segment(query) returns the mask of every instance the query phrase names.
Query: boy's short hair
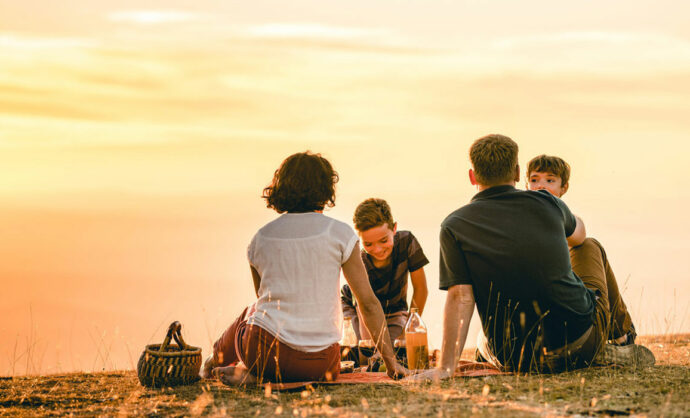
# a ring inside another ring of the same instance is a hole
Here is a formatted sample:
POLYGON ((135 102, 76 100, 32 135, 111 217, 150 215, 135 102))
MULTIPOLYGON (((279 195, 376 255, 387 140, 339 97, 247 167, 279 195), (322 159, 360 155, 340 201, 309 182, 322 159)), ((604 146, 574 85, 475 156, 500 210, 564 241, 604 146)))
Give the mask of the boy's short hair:
POLYGON ((390 207, 385 200, 377 198, 369 198, 358 205, 353 216, 353 222, 356 229, 360 232, 385 224, 387 224, 392 231, 395 225, 392 215, 390 207))
POLYGON ((551 173, 561 178, 561 186, 566 186, 568 183, 571 169, 568 163, 559 157, 542 154, 529 161, 527 171, 527 178, 529 179, 530 174, 533 172, 544 172, 551 173))
POLYGON ((264 189, 262 196, 266 200, 268 208, 273 208, 279 213, 287 212, 300 213, 323 210, 325 206, 331 207, 335 206, 335 185, 339 179, 338 175, 329 162, 319 154, 313 154, 309 151, 297 153, 286 158, 275 172, 271 184, 264 189))
POLYGON ((512 181, 515 176, 515 170, 518 165, 518 147, 517 143, 507 136, 496 134, 491 134, 476 140, 472 145, 469 152, 470 158, 475 176, 478 183, 486 186, 490 186, 512 181))

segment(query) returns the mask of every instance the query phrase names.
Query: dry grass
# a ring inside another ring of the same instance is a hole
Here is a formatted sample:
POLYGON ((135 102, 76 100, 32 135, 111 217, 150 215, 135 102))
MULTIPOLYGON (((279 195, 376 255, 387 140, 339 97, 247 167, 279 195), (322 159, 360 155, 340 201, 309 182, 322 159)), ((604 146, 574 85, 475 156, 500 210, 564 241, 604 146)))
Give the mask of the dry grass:
POLYGON ((185 387, 157 390, 142 388, 133 371, 107 373, 86 373, 31 377, 1 378, 0 383, 0 415, 44 416, 49 415, 109 415, 188 416, 205 415, 257 416, 272 415, 295 416, 323 415, 374 416, 441 416, 490 415, 521 416, 610 415, 686 416, 690 405, 690 334, 641 338, 657 355, 658 363, 654 368, 639 370, 596 368, 556 375, 506 376, 455 380, 436 385, 366 385, 323 387, 294 393, 267 393, 261 388, 242 389, 226 387, 214 382, 203 382, 185 387))

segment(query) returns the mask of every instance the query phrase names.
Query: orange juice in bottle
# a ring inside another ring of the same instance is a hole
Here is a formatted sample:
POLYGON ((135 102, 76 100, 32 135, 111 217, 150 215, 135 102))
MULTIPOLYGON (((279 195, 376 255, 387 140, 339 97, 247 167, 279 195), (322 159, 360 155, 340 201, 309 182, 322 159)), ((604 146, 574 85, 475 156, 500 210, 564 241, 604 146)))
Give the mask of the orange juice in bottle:
POLYGON ((417 370, 429 368, 427 329, 420 316, 417 308, 411 308, 410 315, 405 327, 406 348, 408 367, 411 370, 417 370))

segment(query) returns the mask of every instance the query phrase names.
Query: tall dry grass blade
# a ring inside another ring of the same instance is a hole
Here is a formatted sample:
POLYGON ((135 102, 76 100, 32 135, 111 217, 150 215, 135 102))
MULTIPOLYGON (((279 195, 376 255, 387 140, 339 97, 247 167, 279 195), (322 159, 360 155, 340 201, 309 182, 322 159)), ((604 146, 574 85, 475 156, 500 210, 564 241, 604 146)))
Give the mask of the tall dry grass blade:
POLYGON ((130 363, 130 367, 132 370, 136 370, 136 368, 132 355, 131 349, 128 342, 124 340, 124 344, 127 350, 130 363))
POLYGON ((88 332, 89 336, 92 341, 92 342, 96 347, 96 355, 91 369, 92 373, 96 371, 96 365, 100 356, 101 360, 103 358, 103 354, 101 353, 101 349, 100 344, 96 341, 91 332, 91 330, 88 330, 88 332))
MULTIPOLYGON (((103 369, 109 368, 108 367, 107 363, 109 359, 110 361, 111 356, 110 355, 113 343, 113 340, 111 339, 110 343, 107 347, 107 349, 104 347, 106 347, 106 343, 105 339, 106 331, 104 330, 102 334, 100 336, 101 343, 105 350, 105 356, 103 360, 103 369)), ((114 363, 111 363, 112 369, 114 369, 114 363)))
POLYGON ((19 338, 19 335, 17 335, 14 346, 12 360, 12 364, 11 368, 12 368, 11 376, 14 377, 15 375, 15 369, 17 361, 16 355, 17 351, 18 342, 19 338))

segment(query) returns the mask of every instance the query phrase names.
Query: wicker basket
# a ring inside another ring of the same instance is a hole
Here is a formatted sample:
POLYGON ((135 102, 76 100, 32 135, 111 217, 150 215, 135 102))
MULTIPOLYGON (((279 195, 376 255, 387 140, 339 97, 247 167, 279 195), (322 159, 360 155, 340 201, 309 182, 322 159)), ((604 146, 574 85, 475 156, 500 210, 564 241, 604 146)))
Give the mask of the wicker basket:
POLYGON ((138 362, 137 369, 139 379, 142 385, 149 387, 166 387, 190 384, 200 379, 199 373, 201 365, 201 348, 189 346, 184 341, 181 334, 181 324, 175 320, 170 326, 162 344, 147 345, 138 362), (170 344, 172 338, 178 344, 170 344))

